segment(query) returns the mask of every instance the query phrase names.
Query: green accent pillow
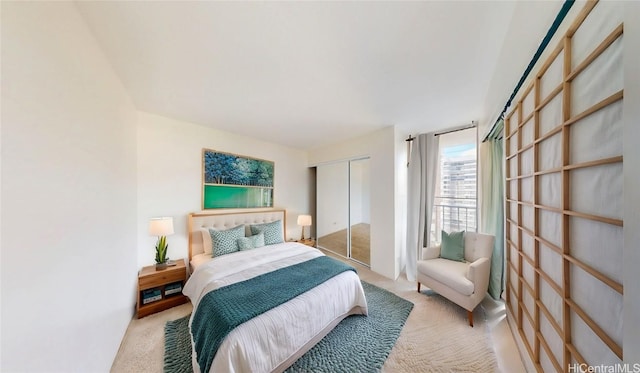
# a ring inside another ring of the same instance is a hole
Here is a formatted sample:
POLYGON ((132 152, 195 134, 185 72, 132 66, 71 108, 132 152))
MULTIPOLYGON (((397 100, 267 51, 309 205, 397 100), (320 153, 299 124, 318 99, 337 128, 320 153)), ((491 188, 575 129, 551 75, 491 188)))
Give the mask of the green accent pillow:
POLYGON ((451 260, 463 262, 465 261, 464 256, 464 235, 465 231, 457 232, 446 233, 445 231, 442 231, 441 248, 440 257, 451 260))
POLYGON ((243 251, 265 246, 264 233, 261 233, 247 237, 242 237, 237 239, 237 245, 240 251, 243 251))
POLYGON ((241 238, 245 236, 245 229, 244 225, 240 225, 226 230, 217 231, 219 230, 209 229, 209 231, 212 241, 212 256, 215 257, 239 251, 237 243, 237 239, 241 238))
POLYGON ((269 223, 250 225, 250 230, 253 235, 260 233, 264 233, 264 237, 265 245, 271 245, 280 243, 284 243, 282 220, 278 220, 269 223))

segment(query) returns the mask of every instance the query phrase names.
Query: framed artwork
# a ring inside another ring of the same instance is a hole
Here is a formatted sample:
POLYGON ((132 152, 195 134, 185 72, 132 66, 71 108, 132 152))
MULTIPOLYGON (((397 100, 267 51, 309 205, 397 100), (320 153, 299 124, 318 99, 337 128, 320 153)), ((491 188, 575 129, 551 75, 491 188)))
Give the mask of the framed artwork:
POLYGON ((252 208, 273 207, 274 171, 274 162, 206 149, 203 149, 202 155, 203 183, 203 209, 240 208, 252 208))

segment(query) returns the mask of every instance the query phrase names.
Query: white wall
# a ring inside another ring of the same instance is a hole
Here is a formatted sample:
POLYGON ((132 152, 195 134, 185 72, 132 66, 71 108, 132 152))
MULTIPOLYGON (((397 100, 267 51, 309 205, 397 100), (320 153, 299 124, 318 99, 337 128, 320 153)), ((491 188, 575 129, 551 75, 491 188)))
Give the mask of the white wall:
POLYGON ((154 247, 156 238, 148 235, 148 219, 155 216, 173 216, 175 234, 167 237, 169 246, 168 257, 173 258, 184 258, 188 256, 187 216, 190 212, 202 211, 202 149, 206 148, 273 161, 275 165, 274 197, 275 207, 287 209, 287 239, 299 239, 302 227, 297 226, 297 215, 309 213, 309 170, 307 166, 307 152, 300 150, 286 147, 182 121, 138 111, 138 211, 137 218, 138 240, 138 267, 153 264, 155 254, 154 247))
POLYGON ((330 146, 316 149, 309 152, 309 164, 313 166, 323 163, 339 160, 366 156, 370 156, 370 168, 371 182, 370 186, 371 200, 371 269, 387 277, 395 279, 399 274, 399 265, 396 260, 396 253, 402 250, 396 238, 396 145, 396 128, 391 126, 364 136, 330 146))
POLYGON ((640 64, 640 2, 629 1, 624 3, 624 63, 624 106, 623 110, 624 130, 623 154, 624 160, 624 248, 624 275, 623 279, 624 293, 623 309, 624 319, 623 323, 624 327, 623 341, 624 361, 628 363, 640 363, 640 283, 638 273, 640 266, 640 211, 640 107, 640 72, 638 68, 640 64))
POLYGON ((2 324, 0 372, 38 371, 83 372, 108 371, 132 316, 137 276, 136 255, 136 113, 126 93, 74 5, 69 2, 2 2, 1 36, 2 46, 2 184, 1 292, 2 324))
MULTIPOLYGON (((513 91, 516 85, 562 6, 563 1, 518 1, 515 6, 513 16, 510 22, 508 31, 501 50, 499 59, 485 97, 485 108, 484 112, 487 116, 479 119, 479 135, 482 140, 486 134, 488 127, 494 123, 513 91)), ((572 19, 583 6, 583 0, 575 2, 565 19, 572 19)), ((557 43, 553 40, 539 61, 543 61, 557 43)), ((568 26, 568 22, 564 22, 555 35, 562 35, 568 26)), ((533 72, 537 71, 534 67, 533 72)))
POLYGON ((395 255, 395 269, 396 273, 400 273, 404 269, 406 257, 407 215, 407 184, 408 174, 407 161, 408 157, 407 148, 407 143, 405 140, 409 134, 400 132, 396 127, 394 134, 394 142, 395 148, 394 153, 394 159, 396 171, 395 176, 395 246, 397 249, 395 255))

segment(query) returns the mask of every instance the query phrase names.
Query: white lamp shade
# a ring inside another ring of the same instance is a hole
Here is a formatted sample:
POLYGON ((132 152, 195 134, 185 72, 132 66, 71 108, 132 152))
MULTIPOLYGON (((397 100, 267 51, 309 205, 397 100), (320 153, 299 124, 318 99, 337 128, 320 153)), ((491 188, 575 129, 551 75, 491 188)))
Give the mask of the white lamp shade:
POLYGON ((173 222, 172 217, 161 217, 157 218, 152 218, 149 223, 149 234, 152 236, 165 236, 170 235, 174 233, 173 222))
POLYGON ((297 224, 303 226, 311 226, 312 224, 312 219, 311 215, 299 215, 297 219, 297 224))

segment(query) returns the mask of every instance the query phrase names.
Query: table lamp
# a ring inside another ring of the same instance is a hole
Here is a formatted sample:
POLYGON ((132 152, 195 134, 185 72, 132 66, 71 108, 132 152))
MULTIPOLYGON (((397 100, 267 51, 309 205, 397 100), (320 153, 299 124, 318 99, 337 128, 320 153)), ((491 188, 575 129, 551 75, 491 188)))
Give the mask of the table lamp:
POLYGON ((156 251, 156 269, 161 269, 166 268, 168 258, 167 255, 168 244, 166 242, 166 236, 174 233, 173 222, 172 217, 159 217, 150 219, 149 226, 149 234, 152 236, 157 236, 158 238, 155 249, 156 251))
POLYGON ((302 226, 302 231, 301 240, 304 240, 304 228, 307 226, 311 226, 312 224, 312 219, 311 215, 299 215, 297 219, 297 224, 301 226, 302 226))

